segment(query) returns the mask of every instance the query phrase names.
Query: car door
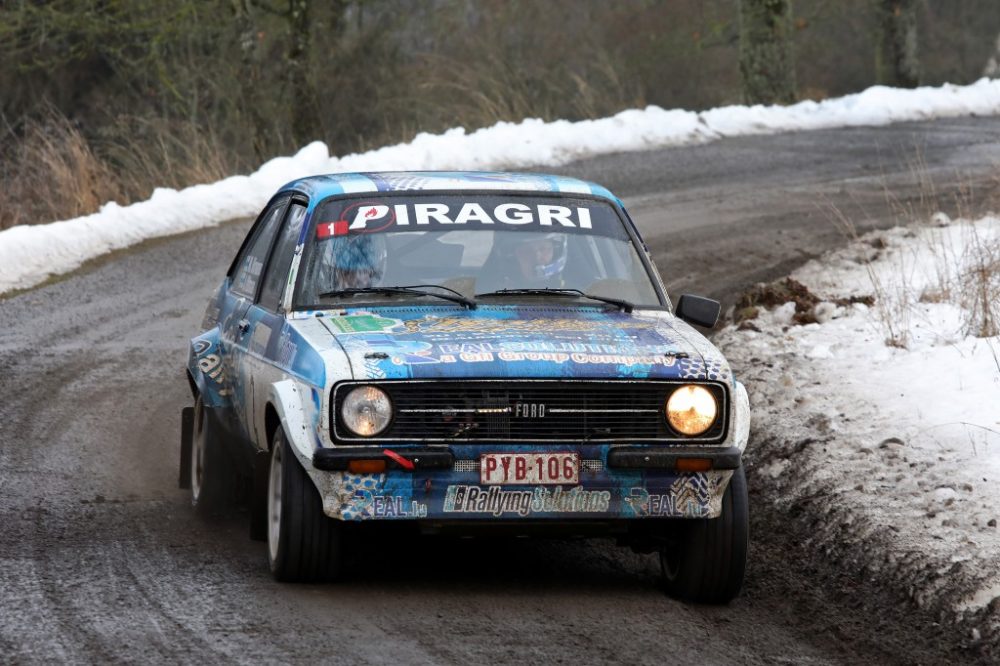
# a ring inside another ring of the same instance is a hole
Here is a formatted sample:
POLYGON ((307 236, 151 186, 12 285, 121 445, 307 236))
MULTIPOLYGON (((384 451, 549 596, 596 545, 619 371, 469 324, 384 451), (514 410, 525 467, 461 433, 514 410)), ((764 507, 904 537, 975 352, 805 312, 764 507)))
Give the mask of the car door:
POLYGON ((252 375, 253 418, 256 447, 262 450, 267 448, 265 416, 265 408, 270 395, 270 385, 283 379, 286 371, 281 366, 278 358, 280 338, 287 325, 285 315, 288 310, 288 304, 284 303, 292 261, 306 215, 307 205, 304 200, 294 199, 289 206, 265 269, 263 282, 256 301, 249 309, 247 320, 253 322, 245 362, 252 375))
POLYGON ((255 440, 254 426, 252 417, 254 382, 251 367, 247 362, 250 342, 253 338, 255 325, 250 311, 262 286, 264 270, 289 202, 289 197, 282 197, 274 202, 263 212, 236 260, 231 275, 231 281, 220 325, 220 343, 227 368, 227 375, 235 415, 242 435, 251 441, 255 440))

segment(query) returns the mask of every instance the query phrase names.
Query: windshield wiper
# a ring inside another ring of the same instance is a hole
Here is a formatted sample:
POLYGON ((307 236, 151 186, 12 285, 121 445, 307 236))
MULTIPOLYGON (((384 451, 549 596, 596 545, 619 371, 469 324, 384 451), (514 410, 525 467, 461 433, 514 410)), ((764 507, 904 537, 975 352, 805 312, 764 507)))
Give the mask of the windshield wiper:
POLYGON ((616 306, 627 313, 631 313, 634 308, 634 304, 625 300, 589 294, 578 289, 568 288, 504 288, 496 291, 476 294, 475 298, 504 295, 537 294, 542 295, 549 294, 581 297, 606 303, 616 306))
POLYGON ((362 294, 404 294, 435 297, 461 304, 470 309, 475 309, 476 305, 475 301, 448 287, 441 285, 428 284, 427 285, 391 286, 380 286, 347 288, 328 291, 320 294, 319 298, 331 298, 351 296, 362 294), (424 290, 428 288, 441 289, 451 293, 440 293, 424 290))

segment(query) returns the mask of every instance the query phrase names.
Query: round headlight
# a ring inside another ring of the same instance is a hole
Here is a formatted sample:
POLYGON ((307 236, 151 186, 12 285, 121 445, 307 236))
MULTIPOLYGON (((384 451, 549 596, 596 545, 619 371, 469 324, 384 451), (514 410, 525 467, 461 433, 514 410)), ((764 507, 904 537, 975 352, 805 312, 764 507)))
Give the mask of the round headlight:
POLYGON ((351 390, 344 399, 340 411, 345 425, 354 433, 363 437, 370 437, 379 434, 389 425, 392 415, 392 406, 388 395, 380 389, 372 386, 363 386, 351 390))
POLYGON ((703 386, 691 385, 685 385, 675 390, 670 396, 666 404, 667 419, 672 428, 683 435, 694 436, 704 433, 715 423, 718 411, 718 407, 715 398, 711 392, 703 386))

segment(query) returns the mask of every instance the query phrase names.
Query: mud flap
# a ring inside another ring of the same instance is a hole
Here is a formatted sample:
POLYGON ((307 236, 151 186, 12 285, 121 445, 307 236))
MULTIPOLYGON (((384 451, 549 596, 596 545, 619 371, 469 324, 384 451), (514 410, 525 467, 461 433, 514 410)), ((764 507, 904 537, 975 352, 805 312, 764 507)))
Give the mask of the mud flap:
POLYGON ((179 488, 186 489, 190 488, 191 471, 190 467, 191 461, 191 454, 194 426, 194 407, 184 407, 181 413, 181 436, 180 459, 178 483, 179 488))
POLYGON ((256 452, 253 459, 252 484, 250 502, 250 540, 263 541, 267 540, 267 506, 271 452, 265 450, 256 452))

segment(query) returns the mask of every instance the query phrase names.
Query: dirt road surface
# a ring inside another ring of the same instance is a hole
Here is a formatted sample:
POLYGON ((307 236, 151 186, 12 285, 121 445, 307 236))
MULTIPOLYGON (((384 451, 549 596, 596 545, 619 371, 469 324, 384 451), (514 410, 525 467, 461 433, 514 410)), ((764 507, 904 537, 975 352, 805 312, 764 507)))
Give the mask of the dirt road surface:
MULTIPOLYGON (((656 558, 632 554, 605 541, 454 540, 439 538, 384 538, 364 546, 352 562, 349 582, 324 586, 282 585, 271 580, 262 543, 248 541, 245 511, 212 523, 195 517, 185 491, 176 489, 180 408, 190 401, 183 375, 187 340, 199 327, 205 304, 246 231, 246 221, 152 243, 94 262, 70 277, 0 302, 0 663, 212 662, 442 663, 577 662, 744 664, 935 663, 967 658, 932 628, 911 620, 905 603, 875 614, 860 600, 874 594, 818 555, 803 560, 789 546, 800 540, 765 503, 753 504, 751 564, 743 594, 727 607, 690 606, 671 600, 658 591, 656 558)), ((753 281, 778 277, 806 259, 843 242, 829 211, 839 209, 864 224, 888 224, 893 216, 884 194, 918 207, 931 179, 938 193, 971 186, 979 199, 1000 174, 1000 119, 965 119, 871 129, 852 129, 727 140, 703 146, 609 156, 573 164, 557 171, 605 183, 625 199, 674 295, 688 290, 728 300, 753 281)))

